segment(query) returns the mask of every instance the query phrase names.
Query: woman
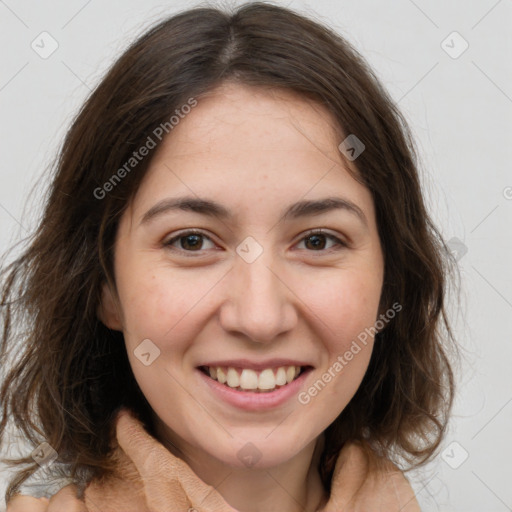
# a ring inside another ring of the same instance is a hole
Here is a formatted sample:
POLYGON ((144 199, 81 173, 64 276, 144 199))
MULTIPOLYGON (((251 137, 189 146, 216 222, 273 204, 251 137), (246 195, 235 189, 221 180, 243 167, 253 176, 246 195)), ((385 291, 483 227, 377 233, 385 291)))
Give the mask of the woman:
POLYGON ((10 414, 34 446, 35 452, 18 463, 31 464, 12 481, 5 497, 10 510, 145 510, 250 511, 419 510, 414 494, 398 465, 418 466, 431 458, 442 439, 453 397, 453 376, 446 353, 452 335, 444 311, 445 280, 450 264, 441 237, 426 212, 418 178, 413 145, 402 117, 365 62, 339 35, 285 8, 255 2, 228 14, 216 9, 193 9, 165 20, 147 32, 121 56, 81 109, 64 142, 41 224, 27 251, 4 271, 4 356, 16 338, 13 326, 30 319, 23 350, 2 386, 2 433, 10 414), (14 496, 28 477, 55 457, 75 483, 49 500, 14 496))

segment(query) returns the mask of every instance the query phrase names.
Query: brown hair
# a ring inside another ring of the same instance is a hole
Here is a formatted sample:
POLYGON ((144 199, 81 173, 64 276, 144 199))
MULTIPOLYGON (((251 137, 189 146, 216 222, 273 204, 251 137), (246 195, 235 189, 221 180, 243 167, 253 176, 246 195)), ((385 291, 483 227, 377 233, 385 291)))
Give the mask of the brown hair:
MULTIPOLYGON (((118 221, 145 176, 151 157, 142 160, 99 200, 97 192, 168 117, 192 97, 197 98, 229 79, 248 85, 279 87, 296 92, 327 107, 345 134, 354 134, 365 143, 365 150, 353 163, 357 169, 356 178, 372 192, 386 269, 380 307, 383 312, 396 302, 404 308, 377 336, 369 367, 356 394, 336 420, 326 430, 325 448, 320 463, 321 478, 328 492, 337 455, 345 441, 367 439, 388 459, 400 457, 417 467, 433 456, 444 434, 453 397, 454 379, 447 354, 455 345, 443 304, 451 261, 442 238, 426 212, 418 176, 416 152, 406 122, 362 57, 341 37, 324 26, 284 8, 265 3, 251 3, 229 13, 213 8, 196 8, 168 18, 144 33, 115 63, 81 108, 66 136, 58 158, 40 224, 23 253, 3 270, 2 312, 4 323, 0 356, 3 361, 19 339, 22 346, 0 389, 1 408, 0 435, 5 436, 8 417, 35 447, 44 439, 58 452, 58 461, 69 465, 69 474, 78 481, 106 475, 113 470, 109 443, 114 415, 122 405, 134 410, 151 431, 150 408, 132 375, 121 333, 107 328, 97 317, 101 286, 106 281, 114 291, 113 248, 118 221)), ((12 464, 30 464, 13 478, 6 494, 8 500, 38 467, 30 456, 11 460, 12 464)))

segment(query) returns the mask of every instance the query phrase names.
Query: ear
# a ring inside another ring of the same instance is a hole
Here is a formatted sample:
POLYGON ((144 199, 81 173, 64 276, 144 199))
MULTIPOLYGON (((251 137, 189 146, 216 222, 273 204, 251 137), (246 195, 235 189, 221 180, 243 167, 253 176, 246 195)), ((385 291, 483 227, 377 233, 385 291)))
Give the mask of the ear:
POLYGON ((102 286, 101 299, 97 309, 97 316, 104 325, 113 330, 123 331, 118 305, 114 298, 108 283, 104 282, 102 286))

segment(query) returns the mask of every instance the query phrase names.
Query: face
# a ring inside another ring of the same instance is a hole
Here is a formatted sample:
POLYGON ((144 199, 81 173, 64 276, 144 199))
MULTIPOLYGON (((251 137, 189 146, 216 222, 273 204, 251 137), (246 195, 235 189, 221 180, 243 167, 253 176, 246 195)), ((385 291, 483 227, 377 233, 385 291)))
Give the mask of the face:
POLYGON ((235 467, 243 467, 245 449, 262 455, 259 467, 271 467, 288 460, 312 443, 335 420, 356 392, 367 368, 373 345, 372 336, 354 346, 354 341, 376 323, 383 279, 383 261, 371 193, 350 175, 340 155, 334 121, 324 108, 289 92, 226 84, 198 100, 197 106, 175 126, 159 148, 136 195, 120 221, 115 249, 115 276, 119 305, 105 288, 101 317, 110 328, 122 330, 134 376, 153 410, 159 429, 175 446, 195 457, 210 457, 235 467), (231 390, 231 386, 277 388, 271 392, 231 390), (222 384, 203 373, 205 365, 221 380, 224 372, 229 382, 222 384), (282 386, 283 373, 296 379, 282 386), (180 207, 175 204, 184 197, 190 199, 180 207), (288 367, 300 366, 302 374, 288 367))

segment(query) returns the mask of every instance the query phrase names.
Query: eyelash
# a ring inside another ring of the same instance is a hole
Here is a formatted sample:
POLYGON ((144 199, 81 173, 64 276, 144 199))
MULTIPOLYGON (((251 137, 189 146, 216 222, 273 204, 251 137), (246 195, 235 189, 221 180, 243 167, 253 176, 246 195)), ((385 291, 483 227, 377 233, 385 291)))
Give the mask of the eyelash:
MULTIPOLYGON (((195 251, 188 251, 184 249, 172 247, 172 244, 181 239, 191 235, 196 235, 201 236, 213 242, 213 240, 207 235, 201 231, 195 230, 191 230, 180 233, 162 244, 168 249, 184 253, 188 257, 194 257, 201 256, 201 250, 195 251)), ((324 249, 316 251, 312 250, 307 252, 331 253, 333 251, 337 251, 347 247, 347 244, 342 241, 337 237, 328 233, 321 229, 314 229, 305 233, 299 242, 299 243, 314 235, 322 235, 335 241, 338 247, 333 247, 329 249, 324 249)))

